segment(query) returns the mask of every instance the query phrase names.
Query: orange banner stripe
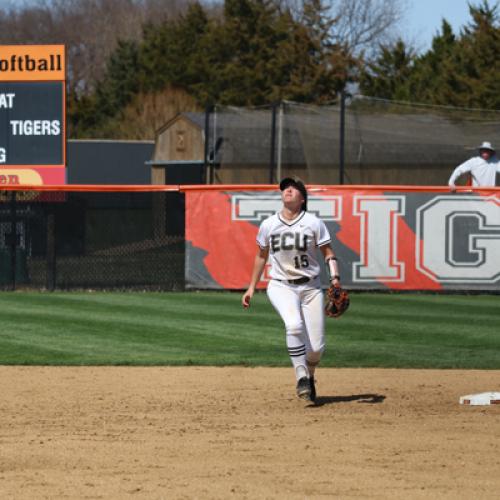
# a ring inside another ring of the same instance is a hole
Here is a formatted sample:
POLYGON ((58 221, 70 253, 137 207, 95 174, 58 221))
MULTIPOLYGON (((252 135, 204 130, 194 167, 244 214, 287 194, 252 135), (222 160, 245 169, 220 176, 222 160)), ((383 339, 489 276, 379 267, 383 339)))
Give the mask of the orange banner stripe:
POLYGON ((10 185, 0 186, 0 191, 50 191, 83 192, 177 192, 180 190, 178 185, 66 185, 10 185))
MULTIPOLYGON (((402 191, 406 192, 410 191, 423 192, 450 192, 449 186, 426 186, 404 185, 311 185, 306 185, 308 192, 319 192, 323 190, 329 190, 333 188, 337 190, 357 190, 368 191, 372 190, 377 191, 402 191)), ((205 190, 238 191, 249 190, 253 191, 270 190, 279 190, 278 184, 246 184, 236 185, 179 185, 180 191, 205 190)), ((496 191, 500 191, 500 187, 471 188, 470 186, 458 186, 455 188, 457 192, 467 192, 496 191)))
MULTIPOLYGON (((80 185, 44 185, 2 186, 0 190, 14 190, 25 191, 29 190, 46 191, 92 191, 111 192, 115 191, 148 192, 180 191, 182 192, 199 190, 200 191, 241 191, 245 190, 260 191, 278 190, 278 185, 233 185, 235 184, 227 185, 86 185, 82 184, 80 185)), ((450 192, 449 188, 444 186, 408 186, 386 185, 307 185, 308 192, 317 192, 334 189, 339 190, 381 191, 388 191, 405 192, 409 191, 422 192, 450 192)), ((456 186, 456 192, 500 192, 500 187, 495 187, 473 188, 466 186, 456 186)))

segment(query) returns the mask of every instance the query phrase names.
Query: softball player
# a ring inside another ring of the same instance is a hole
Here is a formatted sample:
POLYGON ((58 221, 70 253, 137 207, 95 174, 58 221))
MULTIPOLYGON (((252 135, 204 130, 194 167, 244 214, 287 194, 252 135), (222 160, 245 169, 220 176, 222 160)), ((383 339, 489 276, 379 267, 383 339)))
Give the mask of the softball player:
POLYGON ((330 235, 324 223, 314 215, 307 212, 307 191, 302 181, 297 178, 285 178, 279 183, 283 205, 281 210, 261 223, 257 237, 258 250, 255 259, 249 287, 242 297, 242 306, 248 309, 258 281, 269 258, 270 266, 270 281, 266 292, 270 301, 284 322, 286 333, 286 343, 296 378, 296 392, 299 397, 306 400, 315 401, 316 395, 314 374, 325 347, 323 297, 319 275, 320 271, 317 249, 318 246, 329 270, 332 282, 341 286, 336 257, 330 245, 331 241, 330 235))

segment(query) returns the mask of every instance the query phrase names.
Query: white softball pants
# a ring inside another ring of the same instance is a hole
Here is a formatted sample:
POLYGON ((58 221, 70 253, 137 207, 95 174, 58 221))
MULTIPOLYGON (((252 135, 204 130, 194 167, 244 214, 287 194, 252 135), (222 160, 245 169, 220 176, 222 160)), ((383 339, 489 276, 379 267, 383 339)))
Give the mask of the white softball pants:
POLYGON ((323 292, 318 277, 316 279, 304 284, 298 285, 289 284, 281 281, 271 280, 267 289, 267 294, 272 304, 282 319, 285 325, 287 349, 294 369, 297 380, 304 376, 312 376, 315 368, 319 362, 325 347, 325 337, 324 333, 325 323, 323 292))

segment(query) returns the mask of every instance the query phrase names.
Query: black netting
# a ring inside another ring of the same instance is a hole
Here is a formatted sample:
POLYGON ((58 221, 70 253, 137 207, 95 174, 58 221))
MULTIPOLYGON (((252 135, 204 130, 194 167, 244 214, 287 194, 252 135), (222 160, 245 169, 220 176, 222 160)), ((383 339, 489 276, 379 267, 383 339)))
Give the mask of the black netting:
POLYGON ((494 142, 500 122, 500 111, 477 110, 424 105, 377 99, 358 95, 346 100, 345 108, 338 105, 317 106, 286 102, 271 107, 247 108, 216 106, 209 115, 207 140, 209 153, 213 152, 215 173, 213 182, 222 184, 241 183, 272 183, 287 175, 296 174, 309 184, 337 184, 343 182, 348 184, 447 185, 448 178, 455 167, 477 153, 477 146, 484 141, 494 142))
POLYGON ((112 289, 123 288, 169 290, 184 288, 184 194, 173 192, 4 192, 0 195, 0 288, 77 289, 83 288, 112 289))

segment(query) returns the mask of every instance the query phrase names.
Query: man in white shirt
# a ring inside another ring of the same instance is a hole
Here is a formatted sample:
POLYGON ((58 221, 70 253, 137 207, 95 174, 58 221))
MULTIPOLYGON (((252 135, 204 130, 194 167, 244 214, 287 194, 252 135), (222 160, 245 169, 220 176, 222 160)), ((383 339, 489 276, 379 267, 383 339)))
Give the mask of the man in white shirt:
POLYGON ((496 174, 500 172, 500 163, 496 155, 495 151, 490 142, 483 142, 479 148, 479 155, 468 160, 456 167, 449 179, 448 183, 451 189, 455 190, 455 182, 457 178, 466 173, 470 173, 472 178, 472 187, 494 187, 496 184, 496 174))

